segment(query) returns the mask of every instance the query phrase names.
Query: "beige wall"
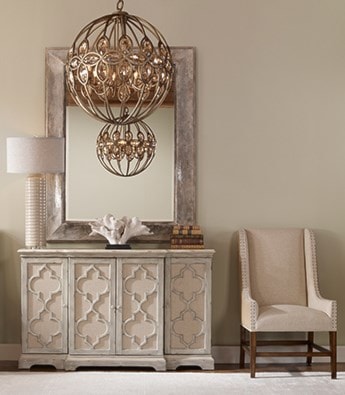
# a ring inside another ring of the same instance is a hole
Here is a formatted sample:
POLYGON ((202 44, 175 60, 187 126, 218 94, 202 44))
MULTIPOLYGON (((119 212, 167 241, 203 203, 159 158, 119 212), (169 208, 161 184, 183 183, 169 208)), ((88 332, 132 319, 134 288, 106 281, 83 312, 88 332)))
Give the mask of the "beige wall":
MULTIPOLYGON (((199 224, 204 228, 207 246, 216 249, 213 276, 213 345, 237 344, 239 317, 237 254, 233 233, 241 226, 306 226, 315 229, 318 243, 321 288, 324 295, 339 300, 339 343, 345 345, 345 313, 344 309, 345 249, 345 0, 126 0, 125 10, 146 18, 159 27, 172 46, 195 46, 197 50, 197 91, 198 151, 197 215, 199 224)), ((5 174, 5 142, 7 136, 44 135, 44 52, 46 47, 68 46, 82 26, 97 17, 113 11, 115 0, 21 0, 15 1, 1 0, 0 26, 1 48, 0 73, 1 77, 0 96, 0 343, 16 343, 20 341, 19 264, 16 251, 24 243, 24 180, 22 176, 5 174)))

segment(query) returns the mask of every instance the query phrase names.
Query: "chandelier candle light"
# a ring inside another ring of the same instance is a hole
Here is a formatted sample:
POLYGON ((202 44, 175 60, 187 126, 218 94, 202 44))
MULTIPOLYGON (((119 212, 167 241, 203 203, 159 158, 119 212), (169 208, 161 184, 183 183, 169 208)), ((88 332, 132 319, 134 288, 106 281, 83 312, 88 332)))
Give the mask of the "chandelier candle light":
POLYGON ((29 137, 9 137, 7 140, 7 173, 23 173, 28 174, 25 187, 25 244, 27 248, 38 248, 43 247, 46 243, 46 184, 45 173, 60 173, 64 171, 64 138, 29 137))
POLYGON ((66 75, 68 88, 74 101, 91 116, 109 125, 128 126, 124 128, 115 127, 117 132, 105 135, 103 131, 97 141, 97 156, 104 167, 112 173, 121 176, 132 176, 145 170, 155 156, 156 141, 152 130, 142 121, 161 105, 171 88, 174 71, 170 49, 163 36, 152 24, 141 18, 123 11, 124 2, 120 0, 117 4, 117 12, 101 17, 91 22, 82 29, 75 39, 68 53, 66 65, 66 75), (122 160, 127 161, 126 165, 121 165, 122 160))

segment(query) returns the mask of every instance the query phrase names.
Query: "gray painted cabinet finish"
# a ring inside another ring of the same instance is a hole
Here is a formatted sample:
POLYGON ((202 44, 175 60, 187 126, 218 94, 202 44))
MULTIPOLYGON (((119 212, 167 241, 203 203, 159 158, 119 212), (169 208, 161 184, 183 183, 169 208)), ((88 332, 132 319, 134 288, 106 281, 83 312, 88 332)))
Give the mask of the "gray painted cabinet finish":
POLYGON ((89 249, 56 249, 19 250, 21 258, 22 280, 22 352, 18 366, 25 370, 36 364, 54 365, 57 369, 74 370, 81 366, 123 366, 152 367, 157 371, 172 370, 180 366, 199 366, 204 369, 214 369, 214 362, 211 353, 211 271, 213 250, 111 250, 89 249))

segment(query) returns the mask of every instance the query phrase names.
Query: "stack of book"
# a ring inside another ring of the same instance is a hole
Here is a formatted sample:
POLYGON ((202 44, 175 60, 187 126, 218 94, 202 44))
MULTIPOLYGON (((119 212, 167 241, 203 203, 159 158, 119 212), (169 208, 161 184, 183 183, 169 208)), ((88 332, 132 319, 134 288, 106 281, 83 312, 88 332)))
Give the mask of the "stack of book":
POLYGON ((200 249, 204 248, 204 240, 202 232, 200 227, 196 225, 175 225, 172 230, 171 241, 171 249, 200 249))

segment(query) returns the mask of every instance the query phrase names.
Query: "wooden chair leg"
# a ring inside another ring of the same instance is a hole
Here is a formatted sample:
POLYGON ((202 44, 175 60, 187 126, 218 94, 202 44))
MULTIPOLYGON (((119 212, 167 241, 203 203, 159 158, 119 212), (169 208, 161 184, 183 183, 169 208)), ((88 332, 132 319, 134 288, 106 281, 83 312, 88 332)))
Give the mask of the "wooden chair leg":
POLYGON ((331 378, 336 380, 337 376, 337 332, 333 331, 329 332, 329 339, 331 355, 331 378))
MULTIPOLYGON (((308 352, 312 352, 313 350, 314 336, 314 332, 308 332, 308 352)), ((312 364, 312 358, 311 356, 307 356, 307 362, 306 360, 307 366, 311 366, 312 364)))
POLYGON ((251 378, 255 378, 256 368, 256 349, 257 343, 256 332, 251 332, 250 335, 250 376, 251 378))
POLYGON ((245 352, 244 347, 246 339, 246 331, 245 329, 241 324, 240 329, 240 361, 239 363, 240 369, 243 369, 245 364, 245 352))

